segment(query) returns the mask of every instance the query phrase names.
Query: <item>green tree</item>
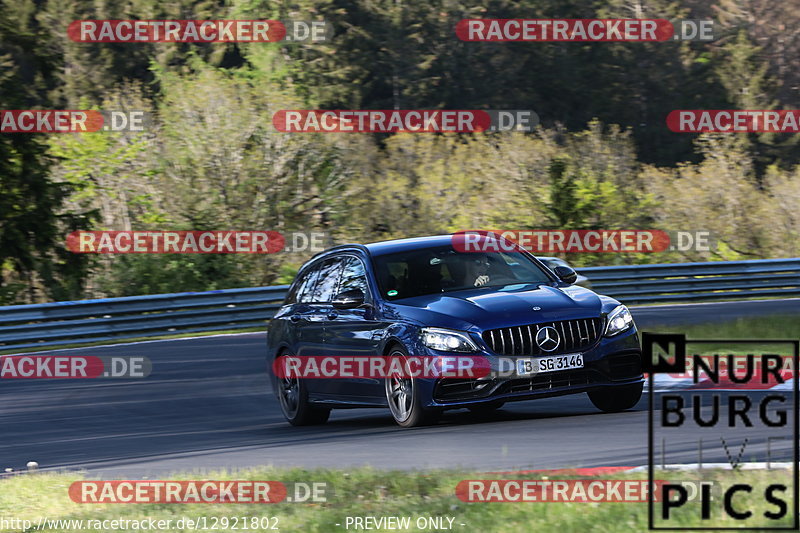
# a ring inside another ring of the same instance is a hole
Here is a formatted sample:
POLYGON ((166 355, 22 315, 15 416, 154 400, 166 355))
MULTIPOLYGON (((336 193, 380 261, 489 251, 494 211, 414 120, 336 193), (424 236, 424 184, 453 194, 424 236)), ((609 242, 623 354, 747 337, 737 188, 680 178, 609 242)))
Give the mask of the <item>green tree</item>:
MULTIPOLYGON (((87 258, 73 255, 66 251, 63 244, 67 233, 88 226, 93 215, 91 211, 64 211, 62 205, 71 188, 67 184, 54 181, 49 174, 51 164, 42 134, 0 134, 0 303, 18 303, 52 299, 66 300, 81 297, 88 266, 87 258)), ((48 104, 46 95, 54 82, 50 74, 57 61, 42 44, 44 31, 33 22, 36 4, 29 0, 13 3, 3 2, 3 11, 7 16, 0 19, 0 109, 27 109, 48 104)))

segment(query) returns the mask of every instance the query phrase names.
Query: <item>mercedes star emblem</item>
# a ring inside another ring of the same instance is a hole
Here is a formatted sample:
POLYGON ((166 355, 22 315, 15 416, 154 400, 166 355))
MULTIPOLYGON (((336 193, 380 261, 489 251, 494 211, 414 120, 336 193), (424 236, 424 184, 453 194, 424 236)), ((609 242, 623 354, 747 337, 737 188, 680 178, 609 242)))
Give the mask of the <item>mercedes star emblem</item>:
POLYGON ((546 326, 539 329, 536 335, 536 342, 540 349, 546 352, 551 352, 557 349, 560 344, 560 338, 556 329, 551 326, 546 326))

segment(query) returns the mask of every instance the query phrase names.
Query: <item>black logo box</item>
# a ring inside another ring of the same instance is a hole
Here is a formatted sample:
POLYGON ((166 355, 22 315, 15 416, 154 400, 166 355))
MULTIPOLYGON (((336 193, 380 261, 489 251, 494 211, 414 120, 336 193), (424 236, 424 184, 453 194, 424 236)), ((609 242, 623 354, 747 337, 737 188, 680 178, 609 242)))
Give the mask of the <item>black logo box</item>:
POLYGON ((642 332, 643 369, 648 375, 648 529, 658 531, 747 531, 753 529, 722 527, 655 527, 653 510, 654 504, 654 432, 653 423, 654 401, 654 374, 659 373, 681 373, 685 371, 687 344, 772 344, 791 345, 793 349, 793 460, 793 525, 782 527, 759 527, 758 531, 794 531, 800 529, 800 464, 800 414, 798 410, 798 398, 800 394, 800 376, 798 376, 800 360, 800 341, 781 339, 727 339, 687 340, 684 334, 661 334, 642 332), (662 358, 654 362, 654 346, 658 345, 664 353, 669 353, 669 345, 675 345, 674 361, 670 362, 662 358))

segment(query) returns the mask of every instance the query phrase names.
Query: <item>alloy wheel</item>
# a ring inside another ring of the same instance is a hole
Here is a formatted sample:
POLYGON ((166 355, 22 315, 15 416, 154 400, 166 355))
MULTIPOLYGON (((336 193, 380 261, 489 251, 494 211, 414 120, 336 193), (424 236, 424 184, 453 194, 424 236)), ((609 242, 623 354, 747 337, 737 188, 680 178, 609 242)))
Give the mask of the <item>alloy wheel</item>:
MULTIPOLYGON (((386 394, 390 409, 394 418, 399 422, 404 422, 410 417, 414 404, 414 386, 413 379, 395 373, 388 376, 386 380, 386 394)), ((406 355, 399 351, 395 351, 390 354, 391 358, 399 358, 406 359, 406 355)))

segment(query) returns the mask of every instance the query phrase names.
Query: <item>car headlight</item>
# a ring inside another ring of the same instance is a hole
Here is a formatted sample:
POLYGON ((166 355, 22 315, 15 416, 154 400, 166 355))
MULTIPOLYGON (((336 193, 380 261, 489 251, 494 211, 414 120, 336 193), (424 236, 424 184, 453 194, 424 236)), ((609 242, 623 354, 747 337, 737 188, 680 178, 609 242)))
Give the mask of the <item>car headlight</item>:
POLYGON ((631 313, 625 305, 619 305, 608 315, 607 324, 604 336, 614 336, 630 328, 633 324, 633 319, 631 313))
POLYGON ((423 344, 428 347, 439 351, 460 352, 476 352, 478 348, 467 335, 454 331, 435 328, 423 328, 421 331, 421 339, 423 344))

